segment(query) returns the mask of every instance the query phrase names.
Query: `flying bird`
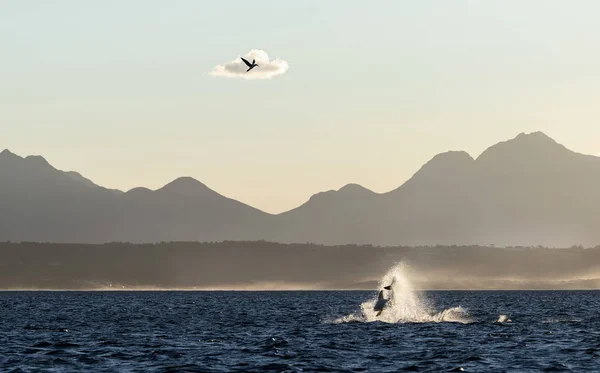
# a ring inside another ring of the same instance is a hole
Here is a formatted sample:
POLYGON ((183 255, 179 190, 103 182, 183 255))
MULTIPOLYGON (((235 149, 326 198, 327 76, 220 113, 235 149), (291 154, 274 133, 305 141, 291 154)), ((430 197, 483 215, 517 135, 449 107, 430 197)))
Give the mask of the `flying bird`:
POLYGON ((255 59, 253 59, 252 63, 251 63, 242 57, 240 57, 247 66, 249 67, 247 71, 245 72, 248 72, 254 68, 254 67, 258 67, 259 65, 255 63, 255 59))

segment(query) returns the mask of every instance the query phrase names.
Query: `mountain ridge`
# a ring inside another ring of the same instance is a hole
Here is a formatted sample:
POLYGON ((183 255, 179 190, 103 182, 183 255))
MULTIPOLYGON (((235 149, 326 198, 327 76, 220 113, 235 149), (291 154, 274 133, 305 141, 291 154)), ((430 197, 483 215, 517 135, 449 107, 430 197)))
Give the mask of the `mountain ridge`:
POLYGON ((435 155, 401 185, 387 192, 377 193, 355 183, 349 183, 338 189, 317 193, 296 208, 277 214, 269 214, 237 200, 223 196, 198 180, 188 176, 180 177, 155 190, 140 187, 124 192, 101 187, 75 171, 60 171, 40 156, 20 157, 7 149, 0 152, 0 205, 0 240, 37 240, 90 243, 111 241, 152 242, 164 240, 203 240, 266 239, 281 242, 313 242, 325 244, 487 244, 568 246, 572 244, 600 242, 600 234, 595 232, 595 226, 600 226, 600 193, 595 191, 600 183, 600 158, 573 152, 540 131, 528 134, 522 133, 513 138, 490 146, 476 158, 463 151, 448 151, 435 155))

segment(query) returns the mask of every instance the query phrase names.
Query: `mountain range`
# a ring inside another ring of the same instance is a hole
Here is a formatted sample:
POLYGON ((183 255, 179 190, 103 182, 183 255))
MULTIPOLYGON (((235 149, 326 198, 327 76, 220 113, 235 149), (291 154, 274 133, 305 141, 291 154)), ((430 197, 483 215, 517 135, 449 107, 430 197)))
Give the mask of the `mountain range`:
POLYGON ((304 204, 288 212, 273 215, 219 194, 193 178, 181 177, 157 190, 135 188, 126 192, 104 188, 76 172, 57 170, 41 156, 21 157, 5 150, 0 153, 0 241, 75 242, 79 243, 188 241, 263 240, 282 242, 311 242, 323 244, 422 245, 539 245, 562 247, 578 244, 594 246, 600 242, 600 157, 580 154, 569 150, 541 132, 533 132, 491 146, 475 159, 464 151, 452 151, 436 155, 398 188, 385 193, 376 193, 356 184, 349 184, 338 190, 315 194, 304 204))

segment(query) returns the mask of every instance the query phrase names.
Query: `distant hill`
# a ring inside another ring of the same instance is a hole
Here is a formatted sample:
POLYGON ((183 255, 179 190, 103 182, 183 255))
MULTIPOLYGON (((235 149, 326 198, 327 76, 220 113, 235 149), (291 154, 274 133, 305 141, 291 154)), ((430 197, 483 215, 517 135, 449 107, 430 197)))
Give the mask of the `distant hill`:
POLYGON ((310 241, 327 244, 349 243, 394 245, 461 244, 530 245, 565 246, 580 244, 594 245, 600 242, 600 187, 600 158, 572 152, 540 132, 521 134, 511 140, 491 146, 476 159, 463 152, 447 152, 435 156, 399 188, 383 194, 376 194, 355 185, 352 193, 345 189, 315 195, 305 204, 280 216, 282 229, 272 235, 281 242, 295 242, 310 241))
POLYGON ((401 186, 387 193, 375 193, 357 184, 349 184, 339 190, 318 193, 296 209, 277 215, 271 215, 221 195, 193 178, 180 178, 155 191, 143 188, 135 188, 125 193, 101 187, 77 173, 57 170, 40 156, 20 157, 6 150, 0 153, 0 240, 99 243, 110 241, 150 242, 180 240, 217 241, 263 239, 280 242, 311 242, 325 244, 424 245, 447 244, 543 245, 563 247, 574 244, 597 245, 600 240, 600 157, 580 154, 567 149, 541 132, 535 132, 493 145, 475 159, 465 152, 453 151, 436 155, 401 186))
POLYGON ((152 242, 175 239, 188 240, 218 240, 224 237, 239 238, 259 238, 254 235, 271 215, 220 195, 192 178, 180 178, 155 191, 142 188, 137 188, 125 193, 100 187, 78 174, 57 170, 39 156, 22 158, 5 150, 0 155, 0 240, 56 242, 102 242, 113 241, 152 242))

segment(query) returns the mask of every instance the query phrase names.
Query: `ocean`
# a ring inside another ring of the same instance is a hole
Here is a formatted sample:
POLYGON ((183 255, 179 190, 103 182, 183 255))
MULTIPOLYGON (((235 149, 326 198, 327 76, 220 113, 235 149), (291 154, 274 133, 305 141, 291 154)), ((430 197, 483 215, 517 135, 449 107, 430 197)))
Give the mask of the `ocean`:
POLYGON ((449 372, 600 372, 600 291, 415 291, 401 273, 392 271, 382 278, 382 287, 393 282, 392 299, 379 317, 372 310, 378 291, 208 291, 186 292, 178 291, 0 292, 0 372, 449 372))

